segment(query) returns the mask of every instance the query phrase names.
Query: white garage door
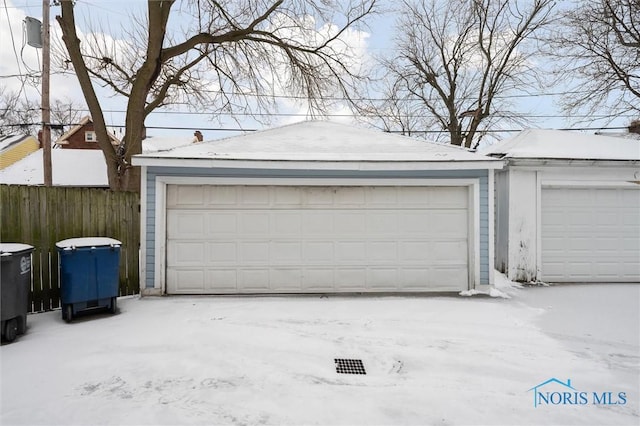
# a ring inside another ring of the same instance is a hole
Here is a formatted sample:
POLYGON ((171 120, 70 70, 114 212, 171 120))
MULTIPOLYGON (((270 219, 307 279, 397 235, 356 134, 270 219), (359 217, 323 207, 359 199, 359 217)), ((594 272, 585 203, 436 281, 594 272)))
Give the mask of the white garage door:
POLYGON ((350 292, 456 291, 468 289, 468 187, 358 187, 169 185, 167 191, 167 292, 175 294, 220 294, 350 292))
POLYGON ((542 248, 542 280, 553 282, 640 282, 640 189, 604 188, 542 188, 541 238, 542 248))

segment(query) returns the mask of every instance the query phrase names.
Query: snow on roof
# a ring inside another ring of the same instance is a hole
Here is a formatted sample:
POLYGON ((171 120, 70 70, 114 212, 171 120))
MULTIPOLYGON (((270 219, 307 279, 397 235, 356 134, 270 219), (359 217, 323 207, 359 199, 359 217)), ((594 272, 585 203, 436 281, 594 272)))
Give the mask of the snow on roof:
POLYGON ((17 143, 30 137, 32 137, 31 136, 23 134, 14 134, 10 135, 0 136, 0 151, 3 151, 13 145, 17 143))
MULTIPOLYGON (((52 149, 52 175, 53 185, 60 186, 108 186, 107 169, 104 156, 101 150, 76 149, 52 149)), ((0 171, 0 183, 6 184, 39 185, 44 184, 43 163, 43 150, 39 149, 21 160, 0 171)))
POLYGON ((419 140, 413 138, 327 121, 307 121, 233 137, 200 143, 193 143, 188 146, 160 152, 142 154, 135 157, 134 164, 149 164, 143 159, 204 159, 225 160, 347 162, 360 161, 395 162, 439 162, 462 161, 480 162, 496 160, 455 146, 419 140))
POLYGON ((143 153, 151 153, 170 150, 175 148, 182 147, 192 144, 194 138, 192 137, 185 138, 184 136, 172 137, 163 137, 149 136, 142 141, 142 149, 143 153))
POLYGON ((640 141, 635 139, 587 134, 568 131, 540 129, 527 129, 512 137, 487 147, 480 152, 483 154, 506 158, 549 159, 615 160, 640 160, 640 141))

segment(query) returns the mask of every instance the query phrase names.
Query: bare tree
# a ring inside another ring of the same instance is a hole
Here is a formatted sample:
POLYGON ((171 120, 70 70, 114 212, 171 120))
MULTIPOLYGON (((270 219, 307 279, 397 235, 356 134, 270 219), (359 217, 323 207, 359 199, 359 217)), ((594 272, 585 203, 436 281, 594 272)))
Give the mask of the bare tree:
MULTIPOLYGON (((19 132, 31 135, 36 135, 42 127, 42 119, 41 110, 39 102, 31 100, 17 92, 7 90, 5 87, 0 87, 0 135, 5 135, 19 132)), ((53 135, 60 136, 64 133, 65 129, 79 122, 83 113, 78 103, 70 100, 66 100, 54 99, 50 106, 51 112, 51 122, 53 135)))
POLYGON ((348 47, 341 42, 342 35, 360 22, 373 10, 376 0, 352 0, 343 10, 337 8, 345 2, 301 0, 230 0, 212 1, 190 0, 178 1, 148 0, 147 15, 128 27, 128 43, 114 41, 96 33, 82 43, 76 28, 73 1, 65 0, 61 3, 61 15, 56 18, 61 27, 68 58, 78 79, 93 119, 99 144, 107 161, 109 184, 112 189, 138 190, 140 182, 138 168, 130 167, 131 156, 141 152, 141 141, 145 119, 155 109, 172 103, 187 102, 195 108, 205 108, 212 112, 258 111, 274 105, 274 96, 280 87, 305 96, 313 107, 320 108, 322 97, 335 90, 348 94, 351 79, 357 77, 349 66, 348 47), (121 149, 115 150, 109 142, 100 102, 94 89, 92 80, 111 88, 114 93, 127 97, 125 128, 121 149), (171 25, 170 17, 174 8, 186 22, 171 25), (339 19, 343 26, 327 25, 339 19))
POLYGON ((570 93, 560 102, 567 113, 576 113, 582 110, 589 114, 606 111, 611 118, 624 114, 640 114, 640 0, 591 0, 578 2, 575 6, 563 12, 561 24, 556 30, 549 33, 546 42, 548 53, 558 65, 556 71, 564 81, 571 85, 570 93))
MULTIPOLYGON (((531 57, 537 50, 531 36, 549 22, 554 1, 547 0, 403 0, 400 7, 395 39, 397 48, 394 56, 380 59, 388 81, 383 82, 387 91, 390 86, 395 92, 393 98, 412 105, 403 107, 417 116, 413 124, 432 131, 446 131, 451 144, 476 148, 485 130, 494 120, 516 117, 509 109, 510 105, 501 95, 524 93, 536 85, 538 75, 531 57)), ((366 111, 375 110, 379 118, 393 116, 395 104, 374 101, 359 108, 366 111)))

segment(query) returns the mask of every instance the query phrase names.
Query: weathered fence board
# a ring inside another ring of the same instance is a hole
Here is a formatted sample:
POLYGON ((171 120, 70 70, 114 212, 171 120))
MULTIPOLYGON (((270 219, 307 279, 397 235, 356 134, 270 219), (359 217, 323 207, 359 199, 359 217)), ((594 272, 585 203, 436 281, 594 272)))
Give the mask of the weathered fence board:
POLYGON ((139 214, 139 194, 131 192, 116 192, 101 188, 55 187, 0 185, 0 241, 26 243, 35 247, 33 254, 33 284, 30 296, 31 312, 51 310, 60 306, 60 292, 58 278, 58 253, 54 243, 68 238, 105 236, 122 241, 119 277, 120 281, 120 296, 139 293, 139 245, 140 237, 139 214))

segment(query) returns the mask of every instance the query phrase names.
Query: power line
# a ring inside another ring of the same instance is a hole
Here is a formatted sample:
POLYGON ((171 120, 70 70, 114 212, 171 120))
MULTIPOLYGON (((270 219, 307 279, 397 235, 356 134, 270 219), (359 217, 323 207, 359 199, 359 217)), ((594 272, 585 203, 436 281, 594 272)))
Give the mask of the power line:
MULTIPOLYGON (((232 116, 255 117, 297 117, 304 118, 310 115, 306 113, 285 113, 267 112, 263 113, 259 112, 254 113, 234 112, 207 112, 185 111, 162 111, 156 110, 151 114, 156 115, 162 114, 167 115, 206 116, 232 116)), ((552 115, 547 114, 539 115, 527 114, 524 118, 589 118, 594 120, 611 118, 611 115, 575 115, 577 114, 565 115, 558 114, 552 115)), ((337 118, 354 117, 354 114, 342 113, 321 114, 324 117, 333 117, 337 118)), ((395 115, 387 114, 364 114, 360 113, 358 117, 369 117, 373 118, 378 117, 395 117, 395 115)), ((125 114, 127 110, 111 109, 106 109, 102 111, 106 114, 125 114)), ((81 113, 89 113, 90 111, 84 108, 72 108, 64 110, 66 111, 81 113)), ((617 118, 633 118, 637 116, 633 114, 620 114, 615 116, 617 118)), ((26 109, 14 111, 24 113, 39 111, 39 109, 26 109)), ((508 118, 509 116, 501 114, 491 114, 496 118, 508 118)), ((9 108, 0 108, 0 111, 5 111, 9 108)), ((410 116, 405 117, 410 119, 410 116)))
MULTIPOLYGON (((236 128, 214 127, 203 127, 193 126, 189 127, 179 126, 145 126, 146 129, 165 130, 186 130, 217 131, 240 132, 255 132, 263 129, 253 128, 236 128)), ((598 126, 596 127, 586 127, 558 128, 553 130, 571 131, 614 130, 627 130, 628 128, 624 126, 610 126, 606 127, 598 126)), ((480 133, 507 133, 520 132, 526 129, 487 129, 477 131, 480 133)), ((411 130, 410 133, 415 134, 448 134, 449 130, 411 130)), ((14 123, 2 125, 5 127, 25 127, 39 125, 42 123, 14 123)), ((74 126, 79 123, 73 123, 53 124, 52 122, 51 126, 74 126)), ((113 124, 106 126, 113 128, 126 128, 126 125, 113 124)), ((407 131, 397 130, 392 130, 388 131, 382 131, 386 133, 407 133, 407 131)))

